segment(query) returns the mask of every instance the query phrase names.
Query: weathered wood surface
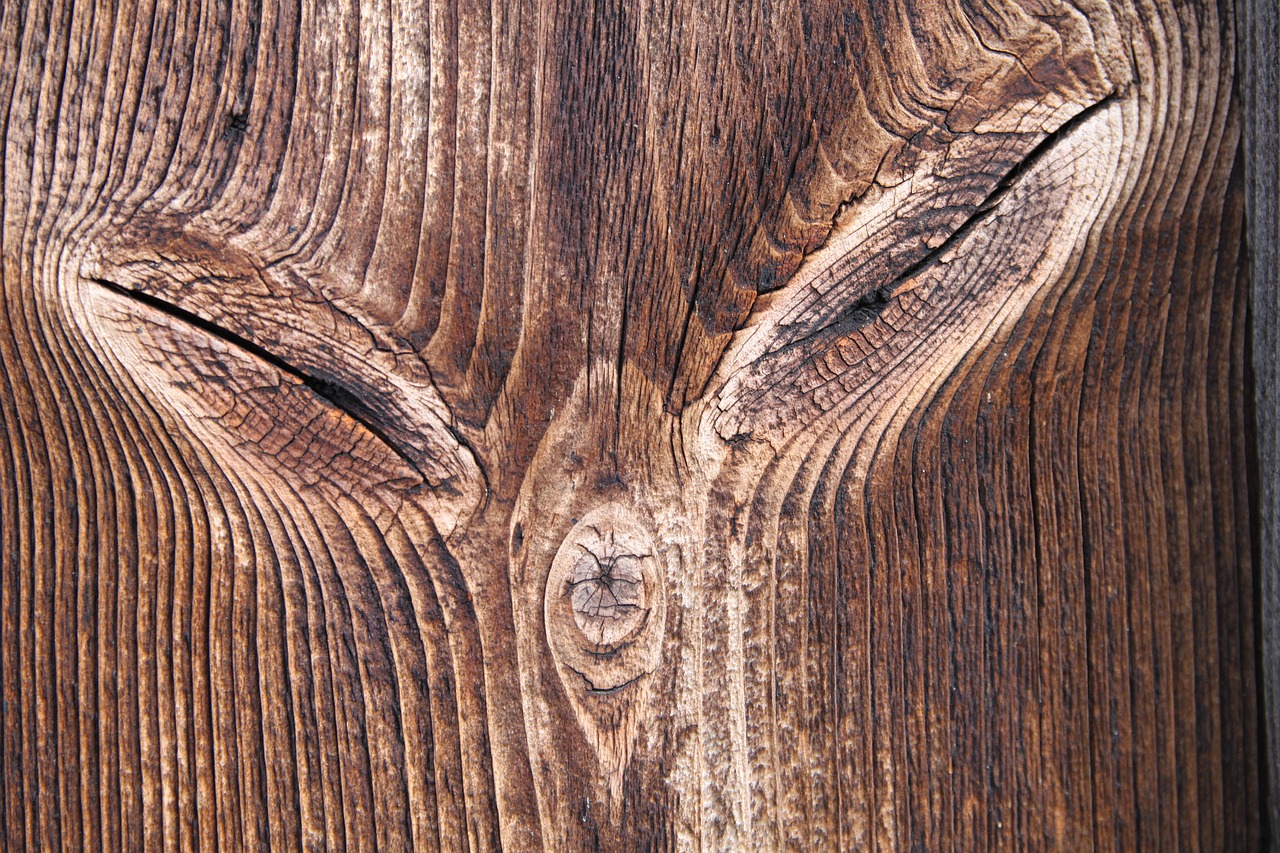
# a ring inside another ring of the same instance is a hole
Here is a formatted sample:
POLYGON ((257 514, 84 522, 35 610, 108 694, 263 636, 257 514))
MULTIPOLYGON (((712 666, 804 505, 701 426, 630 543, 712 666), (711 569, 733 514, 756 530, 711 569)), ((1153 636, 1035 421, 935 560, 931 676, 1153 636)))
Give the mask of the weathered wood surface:
POLYGON ((1253 849, 1262 832, 1246 395, 1247 283, 1233 7, 1194 0, 1045 2, 587 2, 6 0, 0 26, 4 206, 0 303, 0 757, 5 848, 698 849, 1253 849))
POLYGON ((1243 119, 1251 293, 1252 366, 1255 386, 1256 453, 1258 462, 1259 576, 1263 689, 1261 699, 1265 712, 1270 850, 1280 850, 1280 722, 1280 486, 1280 17, 1275 0, 1243 0, 1241 5, 1242 32, 1240 59, 1244 115, 1243 119))

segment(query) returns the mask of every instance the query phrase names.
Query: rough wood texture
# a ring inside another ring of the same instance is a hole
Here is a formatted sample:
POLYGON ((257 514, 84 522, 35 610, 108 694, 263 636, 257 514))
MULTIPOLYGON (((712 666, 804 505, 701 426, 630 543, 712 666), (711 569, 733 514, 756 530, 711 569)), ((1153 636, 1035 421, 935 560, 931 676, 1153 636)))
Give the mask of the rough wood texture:
POLYGON ((1247 180, 1248 238, 1250 260, 1252 357, 1258 489, 1258 523, 1263 695, 1266 729, 1270 850, 1280 850, 1280 701, 1280 59, 1280 17, 1275 0, 1241 0, 1243 32, 1241 55, 1245 165, 1247 180))
POLYGON ((1233 7, 1197 0, 849 0, 845 2, 350 0, 6 0, 0 26, 4 206, 0 303, 0 757, 5 848, 611 849, 1244 850, 1260 845, 1262 812, 1246 415, 1247 270, 1233 7))

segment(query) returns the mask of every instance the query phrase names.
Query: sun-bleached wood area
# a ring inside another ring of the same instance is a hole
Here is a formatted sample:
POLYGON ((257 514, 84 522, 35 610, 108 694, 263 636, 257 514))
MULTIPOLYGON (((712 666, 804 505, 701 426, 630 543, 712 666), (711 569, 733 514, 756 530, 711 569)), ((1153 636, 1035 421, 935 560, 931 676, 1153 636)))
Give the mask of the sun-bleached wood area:
POLYGON ((697 0, 299 0, 5 0, 0 25, 3 196, 0 379, 0 816, 5 849, 882 850, 1250 850, 1263 841, 1252 499, 1245 189, 1233 5, 1202 0, 697 0))

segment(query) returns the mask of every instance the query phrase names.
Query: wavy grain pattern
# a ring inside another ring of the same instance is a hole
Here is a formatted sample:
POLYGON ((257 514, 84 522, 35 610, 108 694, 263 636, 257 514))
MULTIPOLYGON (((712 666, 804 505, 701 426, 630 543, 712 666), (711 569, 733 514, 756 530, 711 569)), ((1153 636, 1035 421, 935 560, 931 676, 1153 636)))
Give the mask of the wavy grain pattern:
POLYGON ((0 338, 0 813, 5 849, 592 849, 1251 850, 1262 842, 1247 405, 1247 271, 1232 5, 1198 0, 843 0, 839 2, 350 0, 7 0, 0 21, 3 199, 0 338))

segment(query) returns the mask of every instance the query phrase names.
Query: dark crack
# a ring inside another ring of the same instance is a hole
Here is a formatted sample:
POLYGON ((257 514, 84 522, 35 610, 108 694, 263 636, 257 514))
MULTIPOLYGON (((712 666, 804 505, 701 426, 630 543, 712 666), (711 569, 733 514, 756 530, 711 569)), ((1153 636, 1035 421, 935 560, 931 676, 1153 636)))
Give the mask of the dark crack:
POLYGON ((115 282, 100 278, 88 278, 91 282, 112 292, 153 309, 252 355, 298 381, 339 410, 357 422, 386 446, 425 482, 431 482, 414 459, 374 422, 374 415, 360 397, 349 389, 328 379, 311 374, 255 343, 207 319, 148 293, 125 287, 115 282))

